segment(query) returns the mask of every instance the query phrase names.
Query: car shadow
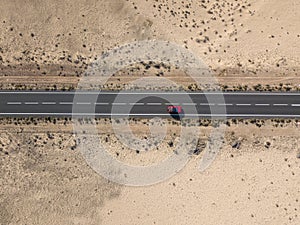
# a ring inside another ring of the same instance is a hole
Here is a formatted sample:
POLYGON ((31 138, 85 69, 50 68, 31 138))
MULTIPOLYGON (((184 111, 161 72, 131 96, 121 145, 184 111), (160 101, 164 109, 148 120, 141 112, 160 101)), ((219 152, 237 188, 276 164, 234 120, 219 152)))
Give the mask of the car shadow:
POLYGON ((184 118, 184 112, 183 109, 181 113, 170 113, 171 117, 176 120, 179 121, 184 118))

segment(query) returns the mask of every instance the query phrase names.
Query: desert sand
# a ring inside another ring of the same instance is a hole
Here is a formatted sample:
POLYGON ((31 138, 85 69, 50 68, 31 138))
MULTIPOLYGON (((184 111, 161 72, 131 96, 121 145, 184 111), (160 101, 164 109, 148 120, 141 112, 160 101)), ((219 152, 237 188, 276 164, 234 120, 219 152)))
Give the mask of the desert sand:
MULTIPOLYGON (((200 155, 192 155, 187 165, 173 177, 154 185, 139 187, 131 187, 116 184, 105 179, 98 174, 88 165, 77 146, 71 121, 62 119, 49 121, 44 119, 22 120, 5 120, 1 121, 1 165, 1 193, 1 224, 204 224, 299 224, 300 197, 299 180, 300 168, 299 153, 299 129, 295 120, 287 121, 253 121, 228 121, 223 145, 215 160, 207 170, 200 172, 198 168, 200 160, 205 152, 205 144, 200 150, 200 155), (240 143, 237 148, 235 143, 240 143)), ((170 131, 160 147, 146 152, 136 152, 119 143, 115 136, 109 120, 102 119, 97 121, 101 132, 100 139, 107 147, 108 152, 118 160, 131 165, 149 165, 157 163, 173 154, 174 149, 172 143, 176 144, 174 133, 180 125, 171 121, 166 124, 170 131)), ((144 130, 146 120, 134 120, 132 124, 132 130, 140 139, 148 134, 144 130)), ((205 141, 212 128, 207 122, 203 122, 199 136, 200 140, 205 141)))
MULTIPOLYGON (((120 0, 108 1, 67 1, 61 2, 56 0, 44 2, 34 1, 17 1, 3 0, 0 4, 0 36, 0 45, 1 89, 20 89, 24 88, 45 89, 64 89, 75 88, 78 81, 87 68, 89 64, 98 59, 102 53, 124 44, 148 39, 170 41, 190 50, 201 59, 213 70, 221 85, 235 86, 244 85, 251 87, 259 84, 279 86, 285 84, 295 88, 299 87, 299 61, 300 52, 298 43, 300 39, 299 28, 299 3, 293 0, 283 1, 275 0, 259 1, 240 0, 214 1, 131 1, 120 0)), ((127 77, 123 76, 120 82, 124 83, 127 77)), ((111 88, 116 88, 116 80, 111 88)))
MULTIPOLYGON (((213 164, 201 174, 198 169, 199 161, 203 156, 205 149, 198 155, 193 155, 185 168, 166 181, 147 187, 127 187, 106 180, 89 167, 78 148, 70 120, 60 119, 43 120, 31 119, 18 120, 10 119, 0 119, 0 224, 121 224, 300 224, 300 154, 298 121, 230 121, 222 148, 213 164), (238 141, 240 148, 234 147, 238 141)), ((155 0, 107 0, 65 1, 1 0, 0 5, 0 89, 74 89, 90 64, 100 58, 101 54, 111 49, 134 41, 151 40, 161 40, 173 42, 197 55, 212 70, 220 85, 231 90, 299 90, 300 37, 299 22, 300 2, 295 0, 228 0, 222 1, 200 0, 187 1, 155 0)), ((172 135, 168 136, 162 146, 154 151, 142 152, 131 151, 119 144, 110 127, 110 121, 104 120, 97 121, 102 130, 100 137, 107 143, 110 154, 120 161, 140 165, 157 162, 174 153, 170 143, 172 135)), ((123 88, 126 83, 140 77, 161 75, 180 84, 187 90, 194 89, 191 81, 185 78, 182 71, 152 68, 151 72, 135 67, 134 71, 126 68, 110 80, 108 84, 100 88, 114 90, 123 88)), ((136 121, 132 128, 142 138, 147 135, 143 121, 136 121)), ((210 125, 201 124, 200 130, 205 133, 212 129, 210 125)), ((170 128, 175 129, 179 124, 168 121, 170 128)), ((208 138, 204 135, 199 138, 208 138)))

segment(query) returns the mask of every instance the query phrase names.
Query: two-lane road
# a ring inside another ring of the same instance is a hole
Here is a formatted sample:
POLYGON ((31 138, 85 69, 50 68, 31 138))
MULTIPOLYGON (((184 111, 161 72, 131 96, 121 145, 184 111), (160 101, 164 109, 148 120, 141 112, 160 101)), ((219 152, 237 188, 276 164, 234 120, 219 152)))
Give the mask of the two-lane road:
POLYGON ((253 118, 259 117, 268 118, 295 118, 300 117, 300 93, 259 93, 255 92, 221 93, 214 92, 208 93, 176 93, 164 92, 166 93, 150 92, 119 93, 113 92, 75 92, 61 92, 39 91, 0 91, 0 116, 5 117, 53 116, 72 116, 72 114, 84 116, 91 115, 98 117, 105 116, 122 116, 126 115, 144 117, 151 116, 159 116, 167 117, 171 116, 167 113, 167 106, 172 105, 182 105, 186 117, 220 117, 253 118))

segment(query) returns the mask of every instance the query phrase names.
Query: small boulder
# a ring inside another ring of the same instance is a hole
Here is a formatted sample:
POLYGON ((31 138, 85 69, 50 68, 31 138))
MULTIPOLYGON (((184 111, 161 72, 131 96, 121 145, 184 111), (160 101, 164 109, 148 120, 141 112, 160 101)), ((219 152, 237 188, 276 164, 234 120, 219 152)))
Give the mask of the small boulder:
POLYGON ((234 148, 239 149, 241 145, 241 142, 239 141, 235 141, 231 144, 232 148, 234 148))
POLYGON ((269 141, 267 141, 264 146, 266 147, 264 148, 269 148, 271 144, 269 141))

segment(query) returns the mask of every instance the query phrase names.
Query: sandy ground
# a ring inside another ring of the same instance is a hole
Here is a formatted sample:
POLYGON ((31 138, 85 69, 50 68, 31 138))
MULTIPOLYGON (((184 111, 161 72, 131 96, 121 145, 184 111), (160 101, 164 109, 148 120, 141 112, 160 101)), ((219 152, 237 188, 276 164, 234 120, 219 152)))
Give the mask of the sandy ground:
MULTIPOLYGON (((299 87, 299 60, 300 52, 298 43, 300 39, 299 26, 299 2, 293 0, 283 1, 275 0, 258 1, 241 0, 211 1, 172 1, 168 0, 130 1, 121 0, 107 1, 103 0, 99 1, 92 0, 84 1, 19 1, 3 0, 0 4, 0 46, 1 88, 54 88, 74 88, 82 74, 87 68, 90 63, 98 59, 103 52, 118 46, 135 41, 151 39, 170 41, 189 49, 202 59, 214 71, 221 84, 230 86, 243 85, 253 86, 258 84, 269 85, 289 84, 294 87, 299 87)), ((112 89, 117 85, 114 81, 112 89)), ((112 87, 108 84, 105 88, 112 87)))
MULTIPOLYGON (((199 163, 206 149, 204 145, 199 155, 192 155, 186 167, 171 178, 155 185, 140 187, 128 187, 115 184, 104 179, 89 167, 81 154, 72 131, 72 123, 67 120, 46 121, 42 120, 2 120, 0 141, 1 145, 0 170, 1 224, 145 224, 298 224, 300 220, 299 216, 300 204, 300 185, 299 176, 300 172, 299 145, 299 129, 294 120, 288 122, 262 121, 229 121, 230 125, 226 129, 224 143, 216 159, 210 167, 201 174, 198 169, 199 163), (239 148, 232 147, 237 142, 241 143, 239 148), (15 123, 19 124, 17 129, 15 123)), ((131 165, 149 165, 160 161, 173 154, 174 148, 169 143, 176 145, 176 138, 178 123, 166 123, 169 131, 161 147, 145 152, 136 152, 119 143, 114 134, 110 122, 103 119, 98 122, 101 141, 106 145, 110 154, 118 160, 131 165)), ((133 132, 140 138, 144 138, 147 120, 132 121, 131 126, 133 132)), ((205 143, 211 131, 212 127, 203 121, 198 137, 205 143)))
POLYGON ((49 124, 42 123, 37 130, 33 129, 32 125, 18 126, 18 128, 14 125, 2 126, 0 134, 1 144, 0 152, 1 156, 0 162, 1 174, 0 184, 1 188, 0 195, 0 224, 6 225, 9 224, 98 224, 102 220, 98 213, 105 201, 117 197, 120 193, 120 187, 105 180, 100 177, 88 167, 79 151, 74 151, 76 145, 73 136, 70 131, 70 128, 66 129, 64 125, 49 127, 49 124))
MULTIPOLYGON (((0 120, 0 224, 203 224, 300 224, 300 179, 299 130, 294 121, 280 123, 269 121, 230 122, 222 149, 213 164, 202 174, 197 168, 204 151, 198 155, 193 155, 186 167, 175 176, 164 182, 147 187, 126 187, 107 181, 90 168, 79 151, 73 134, 70 120, 39 121, 34 119, 21 120, 0 120), (233 147, 237 142, 241 144, 239 149, 233 147)), ((112 0, 61 1, 1 0, 0 5, 0 89, 74 89, 90 64, 99 59, 102 53, 123 44, 150 39, 170 41, 191 51, 206 63, 222 86, 234 90, 256 89, 281 90, 299 89, 300 36, 299 23, 300 2, 295 0, 280 1, 276 0, 175 1, 167 0, 112 0)), ((102 138, 112 156, 121 161, 138 165, 146 165, 157 162, 174 153, 169 141, 176 143, 176 135, 170 133, 160 148, 145 152, 132 151, 119 144, 110 127, 109 121, 102 120, 98 123, 102 138)), ((113 76, 106 85, 92 88, 120 89, 133 80, 144 76, 165 77, 190 90, 197 89, 183 72, 174 68, 158 68, 153 64, 149 70, 147 65, 134 65, 113 76)), ((144 138, 148 134, 143 122, 137 121, 132 126, 138 136, 144 138)), ((203 133, 200 138, 206 140, 211 127, 203 125, 199 127, 203 133)), ((169 129, 179 128, 175 122, 169 129)))

